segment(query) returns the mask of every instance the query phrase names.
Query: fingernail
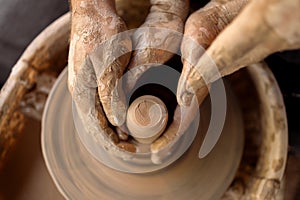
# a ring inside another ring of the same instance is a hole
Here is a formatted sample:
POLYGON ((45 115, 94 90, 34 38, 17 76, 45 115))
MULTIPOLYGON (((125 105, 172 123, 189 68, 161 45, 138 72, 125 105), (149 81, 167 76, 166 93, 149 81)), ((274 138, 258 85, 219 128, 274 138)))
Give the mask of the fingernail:
POLYGON ((193 96, 193 94, 185 91, 185 93, 184 91, 181 95, 179 104, 182 106, 186 107, 190 106, 193 96))

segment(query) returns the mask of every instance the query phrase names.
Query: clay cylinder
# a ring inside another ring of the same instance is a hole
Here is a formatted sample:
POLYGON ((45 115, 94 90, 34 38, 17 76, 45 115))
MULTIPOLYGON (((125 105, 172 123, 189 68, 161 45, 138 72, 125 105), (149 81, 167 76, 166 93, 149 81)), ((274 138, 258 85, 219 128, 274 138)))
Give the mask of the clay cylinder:
POLYGON ((148 144, 152 143, 156 139, 163 133, 168 121, 168 111, 163 101, 158 98, 154 96, 149 95, 145 95, 138 98, 131 104, 128 110, 127 117, 127 126, 131 134, 138 142, 148 144))

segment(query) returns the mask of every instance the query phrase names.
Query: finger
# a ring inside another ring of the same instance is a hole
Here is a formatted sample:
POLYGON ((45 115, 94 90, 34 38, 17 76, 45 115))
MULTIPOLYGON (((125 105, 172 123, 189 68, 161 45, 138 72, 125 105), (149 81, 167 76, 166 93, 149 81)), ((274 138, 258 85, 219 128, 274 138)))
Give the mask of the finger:
MULTIPOLYGON (((296 10, 299 6, 300 3, 295 1, 283 1, 270 0, 261 2, 252 1, 242 12, 214 41, 207 51, 205 56, 200 59, 196 66, 197 71, 207 80, 207 83, 213 82, 222 76, 228 75, 250 64, 260 61, 272 53, 283 50, 300 48, 300 41, 299 37, 300 31, 300 22, 294 14, 299 14, 296 10), (212 69, 217 66, 217 71, 213 72, 212 69)), ((195 81, 189 85, 195 88, 199 88, 203 87, 203 83, 195 81)), ((193 76, 187 79, 193 80, 193 76)), ((186 90, 182 89, 181 93, 186 90)))
POLYGON ((94 51, 90 54, 90 58, 94 68, 97 78, 99 97, 106 115, 111 124, 115 126, 120 126, 125 122, 126 112, 126 102, 125 95, 123 94, 121 82, 120 78, 121 78, 130 58, 131 45, 131 41, 128 32, 121 32, 126 30, 124 23, 120 28, 117 34, 112 36, 97 46, 94 51))
MULTIPOLYGON (((175 110, 173 120, 169 127, 167 129, 163 134, 162 136, 161 136, 151 144, 151 158, 152 162, 156 164, 160 164, 168 155, 169 157, 169 152, 172 152, 172 149, 176 143, 183 135, 183 134, 187 134, 186 132, 190 126, 192 122, 196 119, 199 114, 198 104, 195 99, 192 102, 191 106, 182 108, 184 107, 177 106, 175 110)), ((192 130, 189 132, 191 133, 194 131, 192 130)))
MULTIPOLYGON (((115 152, 111 152, 118 156, 122 156, 123 152, 115 148, 111 148, 112 145, 116 145, 121 148, 127 151, 135 151, 135 148, 133 144, 128 144, 124 146, 125 142, 120 143, 118 135, 110 128, 106 117, 104 113, 102 108, 97 90, 96 76, 91 62, 88 57, 81 65, 73 65, 73 62, 70 62, 69 67, 69 86, 71 94, 76 106, 77 112, 81 121, 85 124, 85 128, 89 134, 93 134, 97 140, 97 142, 107 149, 113 149, 115 152)), ((71 40, 70 51, 74 46, 75 40, 71 40)), ((75 47, 75 51, 74 55, 77 55, 75 47)), ((73 56, 70 54, 70 58, 73 56)))
MULTIPOLYGON (((195 67, 200 58, 211 44, 217 36, 236 16, 239 12, 246 4, 248 0, 233 0, 227 2, 215 1, 211 2, 203 8, 192 14, 188 19, 185 26, 184 37, 182 43, 181 49, 183 61, 183 71, 178 85, 177 98, 179 105, 184 106, 188 106, 194 94, 196 94, 200 104, 207 93, 205 88, 209 87, 199 70, 195 67)), ((208 59, 209 62, 212 61, 208 59)))
POLYGON ((135 85, 136 82, 144 72, 148 70, 150 67, 159 65, 164 63, 172 57, 174 53, 177 53, 181 40, 182 31, 183 33, 184 22, 189 10, 189 2, 186 0, 179 0, 173 1, 165 0, 161 1, 155 0, 151 0, 151 7, 150 12, 146 19, 145 23, 138 29, 134 32, 133 39, 134 53, 128 68, 129 72, 125 82, 126 91, 131 91, 135 85))
POLYGON ((80 57, 77 52, 82 53, 82 51, 78 51, 82 45, 80 45, 80 40, 71 39, 70 46, 69 62, 68 71, 68 82, 69 88, 72 98, 75 103, 80 119, 86 124, 86 129, 90 132, 95 128, 99 130, 98 134, 104 134, 100 137, 104 138, 102 144, 107 146, 111 143, 118 143, 118 138, 114 132, 109 128, 105 116, 102 111, 101 107, 97 101, 95 101, 96 87, 97 89, 96 77, 94 72, 93 67, 89 59, 87 58, 84 60, 80 60, 80 62, 74 59, 80 57))
POLYGON ((76 112, 72 113, 78 114, 79 119, 81 120, 84 125, 84 128, 88 134, 92 134, 98 144, 100 144, 103 148, 108 150, 111 153, 119 157, 123 157, 127 154, 120 149, 122 149, 126 151, 135 152, 136 148, 133 144, 126 142, 121 142, 116 132, 110 127, 102 108, 98 93, 96 88, 88 87, 79 83, 80 82, 75 82, 75 86, 73 92, 73 98, 75 105, 76 112), (111 148, 115 145, 120 148, 111 148), (79 88, 77 84, 81 84, 79 88))
MULTIPOLYGON (((299 19, 300 15, 297 11, 300 6, 300 2, 290 0, 286 1, 269 0, 261 2, 252 1, 243 11, 216 39, 208 50, 207 53, 214 61, 218 67, 221 74, 223 76, 230 74, 247 65, 260 61, 272 53, 279 51, 300 48, 300 23, 299 19), (249 18, 251 21, 249 24, 249 18)), ((200 67, 205 65, 205 60, 200 60, 198 66, 200 67)))
POLYGON ((180 103, 186 107, 190 106, 190 103, 195 96, 194 94, 198 94, 196 96, 199 107, 203 101, 208 94, 210 86, 211 85, 207 85, 205 81, 200 75, 193 65, 189 64, 184 61, 184 67, 182 71, 181 76, 178 82, 177 97, 177 99, 180 99, 180 103), (196 87, 194 86, 198 86, 201 85, 201 87, 196 87))

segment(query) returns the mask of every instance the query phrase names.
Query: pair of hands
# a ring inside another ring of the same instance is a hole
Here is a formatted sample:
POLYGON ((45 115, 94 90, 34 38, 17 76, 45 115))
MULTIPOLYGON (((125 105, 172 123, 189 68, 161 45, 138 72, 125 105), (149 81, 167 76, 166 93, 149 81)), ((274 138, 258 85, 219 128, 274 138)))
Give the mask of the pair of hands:
MULTIPOLYGON (((72 8, 72 18, 71 39, 69 57, 69 89, 76 104, 88 115, 90 106, 85 97, 92 88, 98 88, 99 97, 103 110, 99 105, 98 116, 99 120, 105 134, 111 136, 115 134, 108 125, 107 118, 113 126, 120 126, 125 122, 126 112, 126 107, 122 98, 122 91, 115 92, 118 81, 126 69, 131 70, 124 86, 126 92, 131 90, 140 76, 154 64, 162 64, 169 60, 173 54, 167 51, 169 47, 181 49, 183 60, 183 70, 178 84, 177 95, 178 104, 182 107, 189 106, 193 98, 197 96, 198 104, 202 102, 208 93, 209 84, 218 78, 232 73, 245 66, 260 61, 273 52, 284 50, 300 48, 300 19, 298 11, 300 1, 288 0, 283 1, 277 0, 256 1, 238 0, 213 0, 203 8, 195 12, 186 19, 189 9, 189 0, 151 0, 151 8, 145 23, 134 34, 131 39, 127 34, 118 34, 126 31, 126 26, 122 19, 116 14, 115 6, 113 0, 100 1, 96 0, 71 0, 72 8), (176 32, 185 33, 182 42, 171 33, 176 32), (172 29, 168 34, 162 34, 164 29, 172 29), (199 49, 199 45, 208 50, 205 53, 199 49), (134 52, 130 56, 131 48, 135 48, 134 52), (157 31, 147 31, 147 27, 157 31), (219 77, 216 73, 215 67, 217 66, 219 77)), ((174 116, 174 122, 161 139, 153 149, 158 149, 170 139, 166 136, 176 128, 176 116, 174 116)), ((175 115, 181 112, 175 111, 175 115)), ((191 122, 192 118, 186 122, 191 122)))
POLYGON ((118 81, 126 69, 130 70, 142 65, 145 66, 136 70, 132 70, 125 87, 127 91, 131 90, 134 86, 136 81, 150 66, 146 64, 160 63, 164 63, 172 57, 171 53, 158 49, 149 48, 154 42, 159 47, 174 45, 178 48, 181 43, 170 35, 162 34, 156 36, 161 37, 159 41, 154 41, 154 31, 150 32, 148 28, 155 30, 162 29, 171 29, 178 32, 183 32, 184 22, 189 10, 189 5, 187 0, 178 0, 174 2, 153 0, 151 2, 152 6, 145 23, 141 26, 139 31, 136 31, 132 40, 126 32, 126 26, 124 22, 116 13, 114 2, 113 0, 106 0, 101 2, 97 0, 93 1, 89 0, 84 1, 72 0, 72 18, 71 39, 69 59, 69 88, 73 97, 80 96, 80 92, 77 87, 98 87, 99 97, 107 118, 113 126, 119 126, 123 124, 125 120, 126 110, 123 100, 119 97, 123 94, 113 94, 118 81), (133 45, 136 50, 132 53, 132 57, 130 60, 133 45), (116 107, 119 110, 115 111, 116 107))

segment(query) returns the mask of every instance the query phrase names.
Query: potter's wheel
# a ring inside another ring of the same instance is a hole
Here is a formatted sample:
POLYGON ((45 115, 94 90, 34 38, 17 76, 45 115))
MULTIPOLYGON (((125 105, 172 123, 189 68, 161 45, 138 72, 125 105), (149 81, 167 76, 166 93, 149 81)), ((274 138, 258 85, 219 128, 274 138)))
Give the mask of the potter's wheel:
MULTIPOLYGON (((200 146, 200 132, 206 129, 209 123, 209 119, 201 117, 198 134, 189 150, 179 159, 167 167, 155 172, 140 174, 132 174, 118 171, 110 168, 104 165, 93 157, 84 147, 79 138, 74 125, 72 113, 72 100, 67 88, 67 75, 66 70, 61 74, 49 95, 43 118, 42 139, 42 145, 44 157, 49 171, 59 191, 68 199, 218 199, 227 189, 234 177, 239 164, 243 149, 243 142, 244 132, 241 112, 236 99, 228 86, 227 89, 227 99, 228 103, 226 119, 222 134, 218 142, 213 150, 209 155, 202 159, 197 158, 200 146)), ((208 101, 205 101, 201 108, 201 116, 208 116, 210 105, 208 101)))

